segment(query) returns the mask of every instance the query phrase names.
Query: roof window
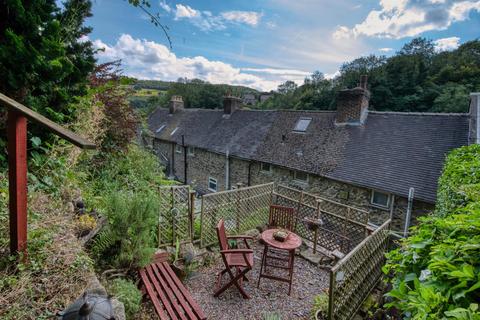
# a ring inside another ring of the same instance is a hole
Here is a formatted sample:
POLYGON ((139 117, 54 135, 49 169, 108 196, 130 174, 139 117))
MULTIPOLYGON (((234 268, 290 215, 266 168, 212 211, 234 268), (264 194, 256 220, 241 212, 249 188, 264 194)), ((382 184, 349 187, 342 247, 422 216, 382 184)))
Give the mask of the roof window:
POLYGON ((158 133, 164 129, 166 125, 161 125, 156 131, 156 133, 158 133))
POLYGON ((312 119, 313 118, 301 117, 297 122, 295 127, 293 131, 296 132, 306 132, 307 129, 312 119))

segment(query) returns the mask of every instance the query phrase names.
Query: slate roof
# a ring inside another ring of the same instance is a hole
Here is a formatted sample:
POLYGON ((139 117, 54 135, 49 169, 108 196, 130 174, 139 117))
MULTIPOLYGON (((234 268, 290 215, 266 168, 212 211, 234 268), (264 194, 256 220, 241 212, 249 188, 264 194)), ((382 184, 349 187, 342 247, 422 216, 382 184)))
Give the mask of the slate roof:
POLYGON ((242 158, 271 163, 288 168, 299 170, 360 186, 377 189, 407 197, 410 186, 415 188, 415 198, 429 202, 434 202, 436 198, 437 181, 440 174, 445 156, 450 150, 468 143, 468 114, 437 114, 378 112, 370 111, 365 124, 361 126, 335 126, 334 122, 335 112, 315 111, 266 111, 238 110, 228 117, 224 116, 223 110, 193 109, 184 109, 170 116, 167 109, 157 108, 148 119, 149 129, 160 139, 180 143, 183 134, 186 144, 218 153, 225 154, 228 149, 230 155, 242 158), (312 120, 305 133, 292 132, 299 117, 306 117, 312 120), (166 125, 159 133, 155 132, 161 125, 166 125))

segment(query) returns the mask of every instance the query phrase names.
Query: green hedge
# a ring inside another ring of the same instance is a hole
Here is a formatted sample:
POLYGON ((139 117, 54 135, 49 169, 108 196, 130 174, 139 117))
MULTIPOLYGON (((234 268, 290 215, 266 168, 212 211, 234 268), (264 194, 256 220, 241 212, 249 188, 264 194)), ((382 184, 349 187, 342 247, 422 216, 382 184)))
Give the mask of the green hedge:
POLYGON ((384 270, 389 275, 392 289, 387 295, 390 301, 386 306, 396 308, 402 312, 404 319, 480 319, 479 303, 480 299, 480 146, 473 145, 455 150, 448 156, 439 185, 437 206, 435 212, 429 216, 421 218, 418 226, 412 228, 410 237, 401 241, 401 246, 387 255, 388 260, 384 270))

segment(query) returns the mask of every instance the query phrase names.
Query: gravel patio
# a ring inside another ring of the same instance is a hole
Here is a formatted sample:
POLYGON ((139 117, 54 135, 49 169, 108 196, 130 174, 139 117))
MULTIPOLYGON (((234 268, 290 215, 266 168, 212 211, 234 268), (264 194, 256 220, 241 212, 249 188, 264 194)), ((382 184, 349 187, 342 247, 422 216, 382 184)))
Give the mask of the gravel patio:
POLYGON ((254 251, 254 268, 248 275, 249 282, 244 282, 244 287, 252 299, 244 299, 233 285, 217 299, 213 295, 217 274, 224 268, 222 260, 219 256, 211 266, 200 268, 195 276, 186 281, 186 285, 193 297, 203 309, 209 319, 249 320, 253 319, 260 320, 269 315, 276 314, 282 319, 308 319, 312 305, 314 296, 318 295, 328 288, 328 273, 297 255, 295 259, 294 279, 291 296, 288 296, 288 284, 281 282, 263 278, 259 288, 256 287, 261 265, 261 260, 264 246, 256 241, 253 247, 254 251))

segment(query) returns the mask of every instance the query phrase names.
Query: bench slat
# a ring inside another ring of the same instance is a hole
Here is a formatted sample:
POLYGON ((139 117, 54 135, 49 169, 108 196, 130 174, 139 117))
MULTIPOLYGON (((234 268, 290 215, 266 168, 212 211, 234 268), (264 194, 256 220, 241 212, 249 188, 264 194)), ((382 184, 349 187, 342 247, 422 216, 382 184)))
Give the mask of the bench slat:
POLYGON ((160 297, 161 300, 169 315, 172 320, 178 320, 178 319, 173 310, 170 303, 169 299, 166 298, 164 294, 162 289, 160 287, 153 273, 151 264, 150 266, 149 264, 146 268, 148 274, 156 290, 156 292, 160 297))
POLYGON ((179 317, 183 320, 188 320, 183 311, 182 312, 182 307, 185 308, 184 306, 180 307, 178 303, 178 300, 181 304, 181 302, 178 298, 176 299, 174 294, 175 288, 170 285, 170 288, 169 286, 168 275, 166 278, 164 273, 159 267, 160 263, 156 264, 156 263, 153 264, 151 264, 151 266, 157 278, 157 279, 165 292, 166 292, 168 298, 175 310, 179 317))
POLYGON ((170 266, 165 262, 161 263, 165 269, 166 270, 177 287, 181 292, 192 308, 192 309, 198 317, 198 318, 202 320, 206 319, 206 317, 203 311, 193 299, 188 291, 174 273, 170 266))
POLYGON ((152 287, 147 275, 144 270, 140 270, 140 275, 144 284, 148 294, 150 297, 159 316, 161 320, 168 320, 168 318, 165 314, 161 305, 158 299, 157 298, 155 291, 152 287))

